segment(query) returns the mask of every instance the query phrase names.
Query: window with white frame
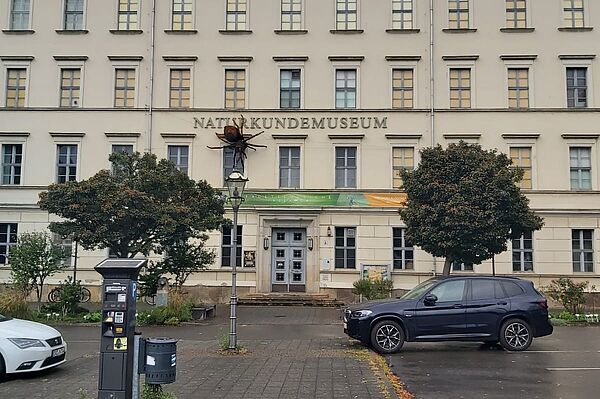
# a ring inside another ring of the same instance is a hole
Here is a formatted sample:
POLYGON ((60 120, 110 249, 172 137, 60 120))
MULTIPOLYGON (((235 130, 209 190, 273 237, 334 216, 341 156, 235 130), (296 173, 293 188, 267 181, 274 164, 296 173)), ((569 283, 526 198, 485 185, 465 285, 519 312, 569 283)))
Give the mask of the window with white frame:
POLYGON ((392 150, 392 162, 393 184, 393 189, 401 189, 403 186, 401 174, 402 170, 414 170, 414 147, 394 147, 392 150))
POLYGON ((0 264, 9 264, 9 253, 11 247, 17 244, 17 231, 18 227, 17 223, 0 223, 0 264))
POLYGON ((529 68, 508 68, 508 107, 512 109, 519 108, 529 108, 529 68))
POLYGON ((453 262, 452 263, 452 270, 455 271, 473 271, 473 264, 471 263, 464 263, 455 261, 453 262))
POLYGON ((61 71, 60 102, 60 107, 78 107, 80 103, 81 83, 81 68, 62 68, 61 71))
POLYGON ((357 147, 335 147, 335 188, 356 188, 357 184, 357 147))
POLYGON ((452 68, 450 71, 450 108, 471 108, 471 68, 452 68))
POLYGON ((336 108, 341 109, 346 109, 356 108, 357 86, 357 69, 336 69, 336 108))
POLYGON ((358 11, 357 6, 358 0, 336 0, 336 30, 358 30, 358 11))
POLYGON ((245 31, 247 28, 247 0, 226 0, 226 29, 230 31, 245 31))
POLYGON ((18 108, 25 107, 27 87, 27 68, 7 68, 6 91, 6 107, 11 108, 18 108))
POLYGON ((302 29, 302 0, 281 0, 281 30, 288 30, 293 31, 302 29))
POLYGON ((190 108, 191 81, 191 70, 187 68, 178 69, 170 69, 170 108, 190 108))
POLYGON ((245 108, 246 72, 244 69, 227 69, 225 72, 225 109, 240 109, 245 108))
POLYGON ((414 71, 410 68, 406 68, 402 69, 392 69, 392 108, 405 109, 413 108, 414 90, 414 71))
POLYGON ((518 147, 510 147, 510 156, 512 163, 512 167, 516 167, 520 168, 523 172, 523 176, 522 180, 518 183, 519 187, 523 189, 532 189, 532 147, 518 147))
POLYGON ((335 227, 335 269, 356 269, 356 227, 335 227))
POLYGON ((17 185, 21 184, 23 151, 23 144, 2 144, 2 185, 17 185))
POLYGON ((114 153, 119 153, 129 155, 133 155, 134 150, 134 146, 131 144, 113 144, 111 148, 113 154, 114 153))
POLYGON ((77 144, 57 144, 57 183, 65 183, 69 181, 75 181, 77 177, 78 149, 77 144))
POLYGON ((176 168, 183 173, 188 174, 189 162, 189 145, 168 145, 168 160, 174 164, 176 168))
MULTIPOLYGON (((221 267, 232 267, 232 260, 233 236, 232 238, 233 227, 223 227, 222 230, 221 261, 221 267)), ((242 229, 243 225, 238 225, 236 233, 236 243, 237 241, 235 259, 236 257, 236 267, 243 267, 242 260, 242 254, 243 256, 242 247, 243 249, 242 242, 242 229)))
POLYGON ((54 233, 52 235, 52 240, 54 244, 62 248, 65 253, 68 257, 66 260, 62 260, 60 264, 68 266, 73 266, 73 262, 74 258, 72 258, 73 246, 73 241, 71 237, 62 237, 58 234, 54 233))
POLYGON ((295 146, 293 147, 279 147, 279 188, 300 188, 300 147, 295 146))
POLYGON ((413 0, 392 0, 392 29, 405 30, 409 30, 414 28, 413 18, 414 20, 413 11, 413 0))
POLYGON ((244 173, 244 169, 241 163, 239 156, 235 156, 235 153, 233 149, 229 147, 223 148, 223 182, 226 187, 226 183, 225 181, 234 170, 244 173))
POLYGON ((173 0, 172 9, 172 30, 193 30, 193 0, 173 0))
POLYGON ((85 0, 64 0, 65 7, 64 12, 64 24, 63 28, 66 30, 80 30, 84 29, 84 12, 85 0))
POLYGON ((414 269, 414 248, 406 236, 406 228, 393 227, 393 268, 403 270, 410 269, 414 269))
POLYGON ((587 75, 588 67, 568 67, 566 70, 567 96, 567 104, 568 108, 585 108, 588 106, 587 99, 587 75))
POLYGON ((584 0, 563 0, 563 22, 565 27, 576 28, 585 27, 584 12, 584 0))
POLYGON ((300 108, 301 86, 301 69, 280 69, 280 108, 300 108))
POLYGON ((118 7, 118 30, 137 30, 139 27, 139 19, 138 15, 139 9, 139 0, 119 0, 118 7))
POLYGON ((570 174, 571 190, 592 190, 591 175, 592 172, 591 167, 591 147, 570 147, 570 174))
POLYGON ((448 0, 448 12, 449 18, 448 27, 451 29, 469 29, 469 12, 470 14, 469 5, 469 0, 448 0))
POLYGON ((533 232, 529 232, 523 234, 520 238, 512 240, 512 256, 513 272, 524 272, 533 271, 533 232))
POLYGON ((573 267, 573 272, 594 272, 594 261, 593 257, 594 253, 593 240, 593 229, 572 229, 572 245, 573 267))
POLYGON ((12 0, 11 4, 10 15, 10 21, 9 26, 10 30, 25 30, 30 29, 30 20, 31 4, 31 0, 12 0))
POLYGON ((506 0, 506 27, 511 28, 527 28, 527 0, 506 0))
POLYGON ((117 68, 115 71, 115 86, 114 90, 115 94, 114 105, 116 107, 129 108, 135 106, 135 97, 136 75, 136 69, 132 68, 117 68))

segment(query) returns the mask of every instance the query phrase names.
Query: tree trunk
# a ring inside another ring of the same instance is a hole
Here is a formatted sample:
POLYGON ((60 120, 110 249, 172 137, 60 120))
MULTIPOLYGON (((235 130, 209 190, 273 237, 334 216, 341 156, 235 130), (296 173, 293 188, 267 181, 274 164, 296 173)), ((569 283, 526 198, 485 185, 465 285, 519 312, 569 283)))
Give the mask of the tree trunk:
POLYGON ((40 287, 36 287, 37 301, 37 310, 40 311, 41 307, 41 301, 43 290, 43 282, 38 286, 40 287))
POLYGON ((444 264, 443 275, 446 276, 450 275, 451 267, 452 263, 452 259, 451 259, 448 257, 446 257, 444 264))

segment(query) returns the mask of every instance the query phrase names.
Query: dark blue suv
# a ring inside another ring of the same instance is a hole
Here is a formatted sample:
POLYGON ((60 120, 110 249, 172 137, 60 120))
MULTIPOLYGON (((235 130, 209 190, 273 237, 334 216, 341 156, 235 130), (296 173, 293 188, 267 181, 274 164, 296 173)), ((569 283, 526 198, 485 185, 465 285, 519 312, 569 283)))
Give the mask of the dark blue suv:
POLYGON ((533 338, 549 335, 554 331, 549 321, 546 298, 534 288, 533 283, 522 279, 507 277, 465 276, 434 277, 420 284, 398 299, 368 302, 348 307, 344 312, 344 333, 371 346, 380 353, 394 353, 400 350, 405 341, 433 342, 438 341, 479 341, 491 344, 499 343, 508 351, 523 351, 529 347, 533 338))

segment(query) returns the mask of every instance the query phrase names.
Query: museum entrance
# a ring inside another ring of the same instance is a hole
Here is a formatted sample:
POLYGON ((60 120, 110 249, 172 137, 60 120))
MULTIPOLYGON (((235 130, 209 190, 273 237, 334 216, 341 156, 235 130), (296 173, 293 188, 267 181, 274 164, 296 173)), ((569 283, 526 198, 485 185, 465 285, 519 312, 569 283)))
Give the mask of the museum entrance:
POLYGON ((306 250, 307 246, 306 233, 306 229, 292 228, 273 228, 272 233, 272 259, 271 274, 272 292, 306 292, 306 250))

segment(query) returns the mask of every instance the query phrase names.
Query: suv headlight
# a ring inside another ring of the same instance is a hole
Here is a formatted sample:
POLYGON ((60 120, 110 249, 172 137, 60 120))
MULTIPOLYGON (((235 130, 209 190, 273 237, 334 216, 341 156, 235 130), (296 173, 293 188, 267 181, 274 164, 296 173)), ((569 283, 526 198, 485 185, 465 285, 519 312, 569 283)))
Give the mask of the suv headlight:
POLYGON ((371 310, 360 310, 356 311, 353 311, 351 314, 351 318, 359 319, 367 317, 373 313, 371 310))
POLYGON ((44 343, 41 341, 37 339, 21 338, 8 338, 8 340, 21 349, 25 349, 35 347, 45 347, 44 343))

